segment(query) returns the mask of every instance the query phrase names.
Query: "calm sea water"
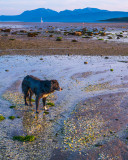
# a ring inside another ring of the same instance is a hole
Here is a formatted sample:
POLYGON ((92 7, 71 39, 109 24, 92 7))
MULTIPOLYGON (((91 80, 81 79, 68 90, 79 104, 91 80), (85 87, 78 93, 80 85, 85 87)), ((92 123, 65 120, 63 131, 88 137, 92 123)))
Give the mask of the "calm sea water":
POLYGON ((47 22, 43 23, 35 22, 0 22, 0 27, 2 28, 6 27, 4 28, 18 28, 16 29, 21 28, 45 28, 50 26, 55 27, 63 27, 61 26, 65 27, 69 27, 74 26, 78 27, 79 26, 83 27, 83 23, 59 23, 55 22, 57 23, 53 22, 47 22))
POLYGON ((77 28, 80 27, 80 28, 87 27, 101 27, 116 28, 116 29, 124 27, 128 29, 128 23, 67 23, 51 22, 47 22, 41 23, 37 22, 33 23, 35 22, 0 22, 0 28, 17 28, 15 29, 22 28, 46 28, 50 26, 54 27, 63 28, 70 27, 70 28, 74 27, 72 28, 77 27, 77 28))

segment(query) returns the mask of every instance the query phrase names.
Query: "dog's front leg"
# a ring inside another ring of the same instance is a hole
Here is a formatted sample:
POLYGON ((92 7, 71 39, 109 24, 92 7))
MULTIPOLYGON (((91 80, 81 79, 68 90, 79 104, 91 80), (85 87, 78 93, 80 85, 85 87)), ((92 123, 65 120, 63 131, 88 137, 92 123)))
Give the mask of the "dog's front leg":
POLYGON ((34 92, 30 91, 29 101, 29 105, 32 106, 31 98, 32 98, 33 93, 34 92))
POLYGON ((43 98, 43 104, 44 110, 48 110, 46 106, 46 98, 43 98))
POLYGON ((36 98, 36 113, 40 113, 38 111, 39 108, 39 104, 40 96, 37 95, 36 98))
POLYGON ((24 98, 25 104, 27 107, 28 105, 26 98, 27 98, 27 94, 24 94, 24 98))

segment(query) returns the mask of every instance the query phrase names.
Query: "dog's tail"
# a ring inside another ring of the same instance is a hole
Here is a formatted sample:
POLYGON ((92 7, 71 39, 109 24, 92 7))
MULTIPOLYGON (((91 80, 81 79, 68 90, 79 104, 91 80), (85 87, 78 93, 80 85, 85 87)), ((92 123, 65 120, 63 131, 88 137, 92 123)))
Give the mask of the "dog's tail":
POLYGON ((24 78, 22 82, 22 93, 25 93, 28 89, 28 83, 29 75, 28 75, 25 77, 24 78))

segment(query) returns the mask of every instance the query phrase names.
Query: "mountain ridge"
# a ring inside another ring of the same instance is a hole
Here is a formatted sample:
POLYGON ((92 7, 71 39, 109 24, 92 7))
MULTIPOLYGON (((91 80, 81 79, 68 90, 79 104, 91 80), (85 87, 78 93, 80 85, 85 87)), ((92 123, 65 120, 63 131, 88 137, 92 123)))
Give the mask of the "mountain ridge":
POLYGON ((102 21, 109 22, 121 22, 119 23, 127 22, 128 24, 128 17, 122 17, 118 18, 114 18, 105 20, 102 21))
POLYGON ((25 11, 19 15, 7 16, 4 15, 0 16, 0 21, 11 21, 28 22, 40 22, 42 16, 44 22, 98 22, 102 20, 105 20, 115 18, 124 17, 128 17, 128 12, 117 11, 113 11, 103 10, 97 8, 93 8, 87 7, 88 8, 78 9, 70 10, 66 10, 58 12, 51 9, 40 8, 32 10, 29 10, 25 11))

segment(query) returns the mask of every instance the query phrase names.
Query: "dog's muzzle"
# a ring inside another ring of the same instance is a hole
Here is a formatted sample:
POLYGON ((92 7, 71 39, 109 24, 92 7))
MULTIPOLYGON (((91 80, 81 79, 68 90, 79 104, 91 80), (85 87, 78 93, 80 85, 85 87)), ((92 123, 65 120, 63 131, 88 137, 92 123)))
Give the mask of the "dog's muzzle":
POLYGON ((60 87, 56 90, 60 91, 64 90, 60 87))

